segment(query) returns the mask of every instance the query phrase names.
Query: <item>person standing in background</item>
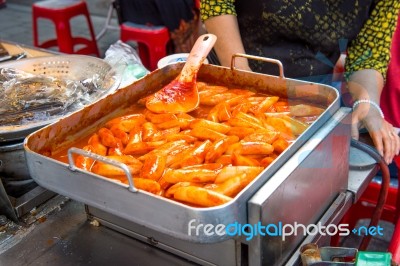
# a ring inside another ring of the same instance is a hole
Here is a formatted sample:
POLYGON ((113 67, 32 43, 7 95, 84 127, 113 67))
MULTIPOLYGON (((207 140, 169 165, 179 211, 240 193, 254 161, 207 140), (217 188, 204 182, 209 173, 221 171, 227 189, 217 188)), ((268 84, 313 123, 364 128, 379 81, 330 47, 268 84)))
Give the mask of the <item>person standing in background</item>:
POLYGON ((171 41, 168 53, 185 53, 190 51, 199 34, 199 11, 195 4, 195 0, 116 0, 117 9, 119 13, 120 23, 129 22, 150 26, 163 26, 167 27, 170 33, 171 41))
MULTIPOLYGON (((360 127, 367 128, 377 150, 384 158, 387 163, 391 163, 393 157, 400 152, 400 139, 391 123, 385 120, 379 105, 380 96, 383 88, 390 55, 390 44, 396 24, 400 2, 396 0, 253 0, 201 0, 200 15, 208 32, 216 35, 218 39, 214 47, 220 64, 224 66, 230 66, 232 54, 243 53, 277 59, 283 63, 286 77, 330 84, 334 66, 341 53, 347 52, 346 63, 346 71, 347 87, 353 101, 352 128, 352 137, 358 140, 360 127)), ((274 74, 276 66, 257 61, 249 61, 244 58, 234 61, 239 69, 263 73, 274 74)))

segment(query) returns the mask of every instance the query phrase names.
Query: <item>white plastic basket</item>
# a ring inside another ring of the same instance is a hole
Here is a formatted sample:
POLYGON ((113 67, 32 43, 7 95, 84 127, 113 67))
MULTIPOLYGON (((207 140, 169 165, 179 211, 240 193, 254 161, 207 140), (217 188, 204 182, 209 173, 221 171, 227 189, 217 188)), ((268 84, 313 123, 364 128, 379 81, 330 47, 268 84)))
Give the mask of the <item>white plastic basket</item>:
POLYGON ((111 67, 107 62, 102 59, 94 57, 82 55, 59 55, 57 56, 49 56, 32 58, 28 58, 16 61, 10 61, 0 64, 0 68, 13 68, 34 74, 40 74, 52 76, 58 78, 67 78, 71 80, 82 80, 95 74, 102 76, 106 79, 110 74, 111 67))

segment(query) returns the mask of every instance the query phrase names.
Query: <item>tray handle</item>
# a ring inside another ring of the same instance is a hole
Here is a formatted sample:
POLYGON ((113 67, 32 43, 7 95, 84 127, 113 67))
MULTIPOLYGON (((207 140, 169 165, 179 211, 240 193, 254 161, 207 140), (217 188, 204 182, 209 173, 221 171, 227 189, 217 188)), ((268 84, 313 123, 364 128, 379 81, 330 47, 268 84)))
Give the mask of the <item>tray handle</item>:
POLYGON ((133 178, 127 165, 123 163, 104 157, 94 153, 90 152, 74 147, 73 147, 68 150, 68 154, 69 168, 72 171, 81 170, 80 168, 76 167, 75 163, 73 159, 73 154, 77 154, 91 158, 95 160, 101 161, 105 163, 107 163, 120 168, 124 171, 128 178, 129 186, 129 190, 132 192, 138 192, 138 190, 134 185, 133 178))
POLYGON ((277 64, 279 68, 279 76, 280 78, 284 78, 284 74, 283 65, 280 60, 275 59, 262 57, 244 54, 240 53, 235 53, 237 54, 232 55, 231 65, 231 69, 234 70, 236 70, 237 69, 235 65, 235 59, 238 57, 242 57, 253 60, 257 60, 270 63, 277 64))

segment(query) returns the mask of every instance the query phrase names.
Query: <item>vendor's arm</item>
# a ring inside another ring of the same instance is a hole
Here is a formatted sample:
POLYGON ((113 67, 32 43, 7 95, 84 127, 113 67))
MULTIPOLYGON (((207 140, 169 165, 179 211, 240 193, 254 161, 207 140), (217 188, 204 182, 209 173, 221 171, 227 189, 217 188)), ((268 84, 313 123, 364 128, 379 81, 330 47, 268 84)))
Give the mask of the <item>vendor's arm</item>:
MULTIPOLYGON (((235 11, 234 6, 234 0, 219 1, 203 0, 201 3, 201 7, 200 11, 202 20, 203 20, 208 33, 211 33, 217 36, 217 41, 214 47, 215 51, 222 66, 230 66, 232 57, 233 54, 238 53, 246 53, 245 52, 241 38, 235 11)), ((247 59, 239 58, 235 62, 235 64, 239 69, 250 70, 247 59)))
MULTIPOLYGON (((390 48, 391 40, 395 27, 400 3, 396 0, 380 0, 377 4, 371 15, 358 36, 350 45, 346 62, 346 71, 350 74, 348 80, 348 89, 354 101, 361 100, 369 100, 379 104, 380 99, 390 55, 390 48)), ((381 117, 379 110, 366 102, 358 105, 353 112, 352 121, 352 137, 358 140, 358 130, 363 125, 368 131, 377 149, 385 159, 387 163, 390 163, 395 155, 399 153, 400 147, 400 138, 393 133, 393 126, 381 117)))
MULTIPOLYGON (((367 103, 358 104, 353 112, 352 121, 352 137, 358 139, 359 128, 363 126, 367 129, 373 141, 376 148, 383 157, 387 163, 391 163, 394 156, 399 153, 400 147, 400 139, 394 132, 393 126, 381 117, 379 110, 367 103)), ((378 71, 370 69, 356 71, 352 74, 348 83, 349 90, 355 100, 363 99, 370 100, 378 104, 379 104, 380 94, 382 90, 384 81, 382 75, 378 71)))

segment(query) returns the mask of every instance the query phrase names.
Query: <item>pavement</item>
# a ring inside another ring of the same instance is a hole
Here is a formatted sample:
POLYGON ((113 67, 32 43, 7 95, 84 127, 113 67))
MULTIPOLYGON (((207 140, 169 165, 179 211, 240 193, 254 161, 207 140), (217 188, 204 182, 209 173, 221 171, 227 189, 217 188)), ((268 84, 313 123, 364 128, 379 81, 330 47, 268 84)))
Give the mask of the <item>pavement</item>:
MULTIPOLYGON (((24 44, 29 46, 33 46, 32 16, 31 7, 32 1, 20 0, 15 0, 13 1, 7 1, 5 7, 0 8, 0 40, 10 41, 24 44)), ((104 1, 98 0, 90 0, 92 1, 87 1, 92 23, 94 28, 95 34, 99 34, 104 27, 106 22, 106 18, 108 7, 104 1)), ((119 30, 107 30, 103 37, 96 41, 102 58, 104 58, 104 54, 111 44, 115 43, 119 38, 120 33, 119 30)), ((53 23, 49 20, 39 19, 39 40, 46 40, 55 37, 55 31, 53 23)), ((76 36, 78 35, 89 36, 89 30, 85 19, 82 15, 72 19, 71 24, 72 34, 76 36)), ((114 13, 114 15, 111 21, 111 25, 118 26, 117 20, 114 13)))

